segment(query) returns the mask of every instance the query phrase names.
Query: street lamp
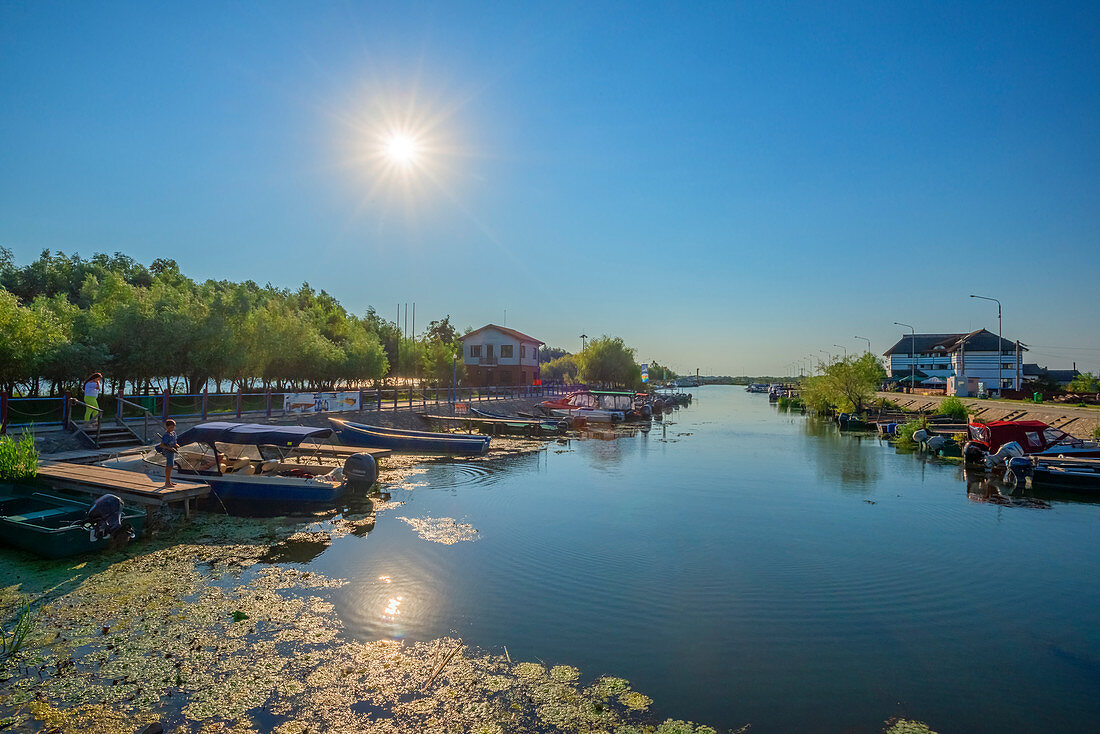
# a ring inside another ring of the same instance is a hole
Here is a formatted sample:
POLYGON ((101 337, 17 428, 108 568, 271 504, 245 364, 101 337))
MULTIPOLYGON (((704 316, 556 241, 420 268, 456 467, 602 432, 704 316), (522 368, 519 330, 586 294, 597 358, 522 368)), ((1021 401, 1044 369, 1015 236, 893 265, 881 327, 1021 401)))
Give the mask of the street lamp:
POLYGON ((452 406, 457 402, 457 397, 456 393, 457 389, 457 366, 458 352, 453 352, 452 375, 452 406))
POLYGON ((845 361, 847 357, 847 352, 846 348, 842 345, 835 344, 832 346, 840 348, 843 349, 845 361))
POLYGON ((900 325, 911 329, 911 380, 910 387, 912 387, 915 382, 915 366, 916 362, 915 343, 915 330, 913 326, 899 322, 892 322, 896 325, 900 325))
POLYGON ((867 337, 856 336, 852 338, 854 338, 863 340, 867 342, 867 352, 870 353, 871 351, 870 341, 867 337))
POLYGON ((998 307, 998 353, 996 375, 997 373, 997 381, 998 397, 1001 393, 1002 381, 1002 341, 1003 337, 1001 316, 1001 302, 995 298, 971 294, 969 297, 996 302, 998 307))
POLYGON ((586 348, 586 343, 587 335, 582 333, 583 334, 579 336, 582 340, 582 353, 586 348))

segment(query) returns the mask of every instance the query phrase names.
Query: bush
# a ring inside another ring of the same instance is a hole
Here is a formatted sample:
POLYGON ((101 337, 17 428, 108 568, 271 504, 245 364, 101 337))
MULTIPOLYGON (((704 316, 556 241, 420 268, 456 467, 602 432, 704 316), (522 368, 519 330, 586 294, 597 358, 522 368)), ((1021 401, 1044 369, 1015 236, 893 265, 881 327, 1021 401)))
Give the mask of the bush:
POLYGON ((1100 426, 1097 426, 1093 431, 1093 438, 1099 441, 1100 441, 1100 426))
POLYGON ((969 413, 968 409, 964 403, 957 397, 949 397, 942 401, 936 411, 936 415, 946 415, 961 421, 967 421, 969 413))
POLYGON ((916 431, 927 427, 925 419, 917 419, 898 426, 896 434, 896 443, 899 447, 906 448, 912 448, 918 445, 913 439, 913 435, 916 431))
POLYGON ((33 433, 24 432, 18 440, 6 435, 0 437, 0 481, 16 481, 34 479, 37 473, 38 452, 35 446, 33 433))

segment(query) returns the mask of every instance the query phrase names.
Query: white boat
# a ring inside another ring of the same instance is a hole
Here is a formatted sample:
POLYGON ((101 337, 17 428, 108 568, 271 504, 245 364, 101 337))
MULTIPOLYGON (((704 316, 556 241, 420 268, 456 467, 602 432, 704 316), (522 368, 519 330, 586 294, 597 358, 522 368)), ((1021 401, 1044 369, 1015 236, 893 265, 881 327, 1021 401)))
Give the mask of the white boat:
MULTIPOLYGON (((314 442, 332 435, 331 429, 300 426, 280 426, 214 422, 199 425, 185 431, 179 435, 173 478, 206 483, 211 487, 212 495, 223 503, 233 501, 243 504, 246 509, 262 509, 268 505, 332 504, 350 490, 364 494, 377 477, 375 461, 368 453, 349 456, 343 466, 323 464, 318 457, 313 464, 305 457, 293 455, 304 440, 314 442)), ((99 463, 106 467, 143 473, 154 478, 165 477, 165 456, 151 449, 139 454, 118 457, 99 463)))

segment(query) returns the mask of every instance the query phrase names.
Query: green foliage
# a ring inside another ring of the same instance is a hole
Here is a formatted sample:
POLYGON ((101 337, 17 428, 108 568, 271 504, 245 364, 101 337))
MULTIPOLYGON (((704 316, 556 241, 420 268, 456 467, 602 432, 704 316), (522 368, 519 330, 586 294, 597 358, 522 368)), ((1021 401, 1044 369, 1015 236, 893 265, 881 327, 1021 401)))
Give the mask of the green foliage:
POLYGON ((937 734, 922 722, 903 719, 894 719, 886 722, 887 726, 884 730, 884 734, 937 734))
POLYGON ((845 412, 861 413, 873 397, 875 392, 885 376, 885 371, 876 357, 868 352, 861 355, 854 355, 819 365, 820 374, 806 379, 802 387, 802 396, 808 406, 819 413, 830 407, 845 412))
POLYGON ((969 413, 967 406, 958 397, 946 397, 939 405, 935 413, 937 415, 946 415, 964 422, 968 419, 969 413))
POLYGON ((1086 372, 1078 375, 1071 381, 1067 388, 1069 392, 1082 393, 1095 393, 1100 392, 1100 383, 1095 375, 1090 372, 1086 372))
POLYGON ((805 408, 805 404, 802 398, 798 396, 786 397, 788 396, 781 396, 778 400, 777 405, 779 409, 790 410, 801 410, 805 408))
POLYGON ((33 433, 24 432, 19 439, 6 435, 0 436, 0 481, 17 481, 34 479, 37 474, 37 465, 39 454, 35 445, 33 433))
POLYGON ((648 370, 650 382, 657 383, 670 381, 675 379, 680 376, 670 368, 664 366, 655 361, 649 363, 648 370))
POLYGON ((1100 441, 1100 426, 1098 426, 1093 429, 1093 431, 1092 435, 1093 439, 1100 441))
MULTIPOLYGON (((157 259, 147 268, 120 254, 95 256, 90 260, 45 252, 34 263, 17 268, 6 251, 0 254, 0 328, 6 337, 0 344, 0 387, 11 390, 20 383, 35 393, 40 377, 52 381, 54 390, 78 390, 84 377, 92 371, 103 371, 116 388, 141 390, 156 382, 158 390, 182 376, 191 392, 199 392, 209 380, 228 381, 239 387, 251 387, 254 381, 288 386, 355 384, 382 378, 396 362, 400 333, 395 324, 383 320, 371 309, 361 318, 349 313, 330 295, 304 284, 296 291, 225 281, 195 282, 183 275, 173 260, 157 259)), ((429 338, 455 334, 448 317, 430 325, 429 338)), ((420 351, 410 348, 406 366, 413 373, 419 368, 420 351)))
POLYGON ((568 350, 560 347, 549 347, 544 345, 539 348, 538 356, 540 363, 546 363, 565 356, 569 354, 568 350))
POLYGON ((37 615, 32 610, 28 600, 24 600, 21 605, 13 623, 10 632, 0 627, 0 660, 14 655, 24 647, 29 634, 34 628, 37 615))
POLYGON ((566 384, 572 384, 577 381, 578 369, 577 361, 575 356, 567 354, 552 360, 546 363, 541 366, 541 377, 544 381, 551 382, 560 382, 566 384))
POLYGON ((913 440, 913 434, 918 430, 927 428, 927 421, 923 419, 917 419, 898 426, 896 434, 896 445, 902 448, 911 448, 916 447, 917 443, 913 440))
POLYGON ((599 385, 635 388, 641 385, 641 374, 640 367, 635 360, 635 350, 627 347, 621 338, 605 336, 589 341, 587 348, 577 357, 579 375, 584 382, 599 385))

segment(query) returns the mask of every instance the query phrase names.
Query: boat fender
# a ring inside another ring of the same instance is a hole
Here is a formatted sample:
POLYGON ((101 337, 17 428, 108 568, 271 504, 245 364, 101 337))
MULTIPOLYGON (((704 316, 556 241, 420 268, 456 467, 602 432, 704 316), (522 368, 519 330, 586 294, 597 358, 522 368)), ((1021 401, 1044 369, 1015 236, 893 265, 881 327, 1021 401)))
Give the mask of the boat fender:
POLYGON ((344 479, 350 490, 368 492, 371 486, 376 482, 378 475, 378 470, 376 461, 370 453, 357 453, 348 457, 343 468, 344 479))

